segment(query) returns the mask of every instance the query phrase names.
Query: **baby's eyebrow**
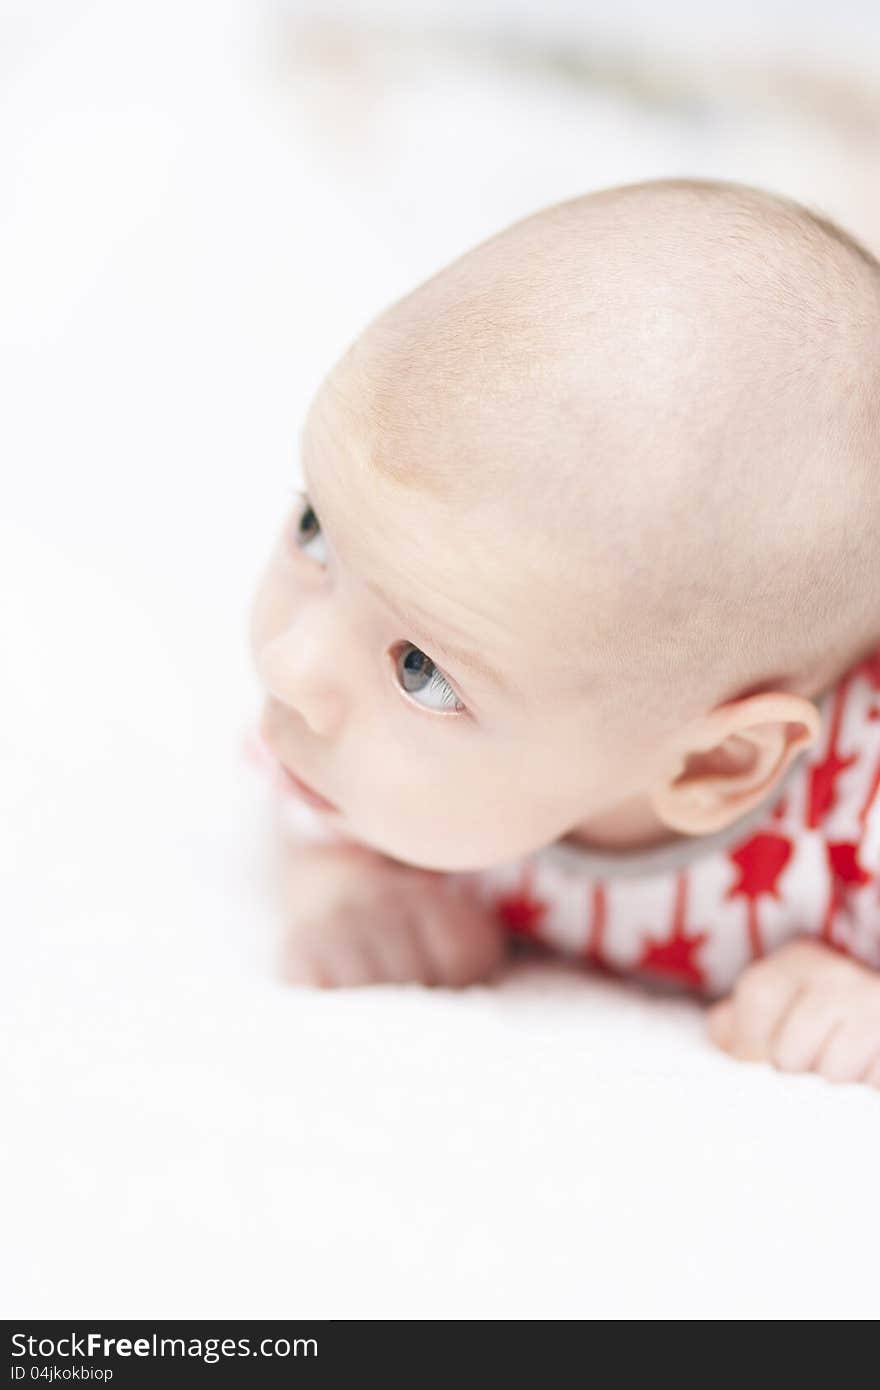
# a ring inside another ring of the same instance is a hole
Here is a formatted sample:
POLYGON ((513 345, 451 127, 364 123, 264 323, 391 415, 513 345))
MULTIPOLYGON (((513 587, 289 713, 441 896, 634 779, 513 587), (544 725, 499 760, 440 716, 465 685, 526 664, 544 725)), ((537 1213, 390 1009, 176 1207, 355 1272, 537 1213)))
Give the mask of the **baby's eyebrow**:
MULTIPOLYGON (((503 693, 510 693, 510 684, 496 668, 479 657, 447 641, 443 642, 431 636, 425 645, 437 650, 446 658, 461 665, 490 683, 503 693)), ((383 591, 375 581, 366 580, 367 587, 397 618, 407 629, 428 638, 430 623, 420 622, 407 613, 383 591)), ((300 471, 305 494, 312 501, 311 480, 307 469, 306 448, 307 436, 304 430, 302 442, 303 446, 300 471)), ((315 506, 316 515, 321 516, 320 507, 315 506)))
POLYGON ((508 683, 499 671, 481 658, 447 641, 443 641, 429 634, 429 626, 415 619, 403 609, 381 589, 375 581, 366 580, 366 586, 382 603, 390 609, 405 628, 414 633, 420 633, 427 638, 426 645, 437 650, 447 658, 462 665, 493 684, 502 691, 508 691, 508 683))

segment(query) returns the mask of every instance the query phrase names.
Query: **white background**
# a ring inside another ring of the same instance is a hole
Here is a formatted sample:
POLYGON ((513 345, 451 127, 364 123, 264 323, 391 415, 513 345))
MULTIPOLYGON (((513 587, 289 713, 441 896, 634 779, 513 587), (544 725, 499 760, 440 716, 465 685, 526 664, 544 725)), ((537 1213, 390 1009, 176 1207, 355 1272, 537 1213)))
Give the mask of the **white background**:
POLYGON ((652 999, 548 965, 515 965, 499 985, 455 995, 396 988, 328 995, 286 990, 274 978, 275 929, 267 885, 266 788, 240 755, 241 735, 260 710, 244 640, 248 601, 296 477, 296 433, 311 392, 339 350, 383 304, 486 235, 542 204, 610 183, 676 172, 739 178, 801 197, 880 246, 880 11, 873 5, 662 6, 518 5, 370 6, 370 29, 329 23, 355 4, 0 3, 0 469, 0 885, 5 1152, 2 1309, 6 1316, 811 1317, 878 1314, 880 1096, 732 1063, 707 1047, 697 1005, 652 999))

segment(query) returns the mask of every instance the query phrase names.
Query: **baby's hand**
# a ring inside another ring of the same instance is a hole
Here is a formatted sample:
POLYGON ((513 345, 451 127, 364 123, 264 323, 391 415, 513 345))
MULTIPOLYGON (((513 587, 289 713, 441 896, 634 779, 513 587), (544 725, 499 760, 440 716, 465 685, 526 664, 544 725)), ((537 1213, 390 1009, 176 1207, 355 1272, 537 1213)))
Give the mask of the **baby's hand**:
POLYGON ((442 875, 401 865, 367 851, 323 847, 297 853, 286 876, 286 916, 289 923, 283 950, 283 975, 288 983, 329 988, 412 982, 458 988, 489 977, 504 957, 504 932, 485 907, 444 882, 442 875))
POLYGON ((786 1072, 814 1072, 832 1082, 862 1082, 880 1088, 880 974, 814 941, 800 939, 746 968, 730 996, 709 1010, 709 1036, 714 1043, 738 1059, 768 1062, 786 1072))

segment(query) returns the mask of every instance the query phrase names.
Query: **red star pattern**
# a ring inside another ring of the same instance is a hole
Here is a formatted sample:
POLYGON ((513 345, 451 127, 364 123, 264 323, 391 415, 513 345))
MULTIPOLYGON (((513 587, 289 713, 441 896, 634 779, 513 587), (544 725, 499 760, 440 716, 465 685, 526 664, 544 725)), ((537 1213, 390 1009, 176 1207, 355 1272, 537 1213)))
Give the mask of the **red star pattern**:
POLYGON ((849 842, 830 842, 825 846, 831 875, 831 886, 821 936, 827 943, 834 944, 834 923, 839 912, 846 909, 849 896, 853 889, 870 882, 872 875, 859 863, 860 844, 849 842))
POLYGON ((590 922, 588 938, 584 953, 585 958, 592 966, 601 968, 605 963, 603 956, 603 942, 605 929, 607 922, 607 902, 604 882, 598 882, 587 887, 590 900, 590 922))
POLYGON ((549 909, 549 904, 534 894, 534 863, 529 859, 522 868, 519 887, 511 893, 497 895, 494 900, 494 907, 500 921, 511 933, 541 942, 541 926, 549 909))
POLYGON ((866 828, 868 815, 880 789, 880 759, 878 759, 866 796, 859 812, 859 820, 863 835, 866 828))
POLYGON ((813 765, 808 773, 808 807, 806 824, 808 828, 815 828, 830 814, 837 802, 837 792, 836 785, 841 774, 857 761, 856 753, 841 758, 837 747, 847 694, 855 673, 850 671, 841 681, 835 693, 834 705, 830 728, 828 750, 824 760, 813 765))
POLYGON ((866 657, 856 669, 856 673, 865 676, 872 684, 875 690, 880 691, 880 648, 877 648, 866 657))
POLYGON ((587 942, 583 954, 584 959, 591 969, 605 975, 617 976, 621 973, 608 961, 604 953, 604 939, 608 918, 608 906, 606 886, 601 880, 588 885, 589 908, 589 926, 587 942))
POLYGON ((685 928, 685 909, 687 889, 687 872, 679 872, 676 876, 676 891, 671 935, 666 940, 659 940, 648 935, 645 939, 638 967, 643 972, 665 977, 698 989, 705 984, 703 971, 696 957, 699 950, 709 937, 707 932, 689 935, 685 928))
POLYGON ((834 842, 827 845, 828 856, 831 869, 836 879, 848 885, 861 885, 870 881, 871 876, 858 861, 860 845, 849 842, 834 842))
POLYGON ((726 892, 725 899, 732 899, 743 895, 747 900, 747 927, 749 943, 753 958, 760 957, 764 951, 758 915, 758 899, 765 894, 780 899, 779 878, 791 858, 793 847, 791 839, 784 835, 761 830, 727 854, 729 858, 739 871, 739 877, 726 892))

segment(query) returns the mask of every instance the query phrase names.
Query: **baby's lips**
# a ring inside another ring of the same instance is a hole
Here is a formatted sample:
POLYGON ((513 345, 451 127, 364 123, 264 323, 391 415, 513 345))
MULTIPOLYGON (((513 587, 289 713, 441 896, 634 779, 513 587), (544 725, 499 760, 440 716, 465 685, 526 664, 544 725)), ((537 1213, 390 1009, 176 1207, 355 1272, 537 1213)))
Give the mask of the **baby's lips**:
POLYGON ((268 778, 272 792, 301 807, 301 798, 294 786, 290 776, 282 763, 260 734, 258 728, 249 729, 241 738, 241 753, 244 759, 268 778))
POLYGON ((277 777, 280 773, 280 764, 272 751, 263 739, 257 728, 251 728, 243 735, 241 741, 241 755, 254 766, 275 773, 277 777))

